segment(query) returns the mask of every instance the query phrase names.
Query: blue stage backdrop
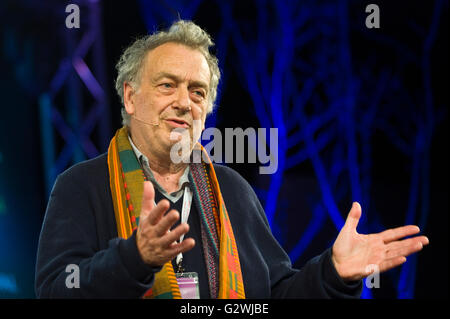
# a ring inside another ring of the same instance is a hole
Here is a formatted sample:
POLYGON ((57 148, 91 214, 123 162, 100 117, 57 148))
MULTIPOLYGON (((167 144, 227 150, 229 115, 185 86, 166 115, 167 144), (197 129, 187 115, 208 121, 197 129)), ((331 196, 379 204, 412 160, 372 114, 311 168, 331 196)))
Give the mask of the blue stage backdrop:
POLYGON ((279 168, 273 175, 259 175, 259 163, 226 164, 235 169, 250 182, 264 207, 273 233, 290 256, 293 264, 299 268, 308 260, 333 244, 353 201, 360 202, 364 214, 357 231, 371 233, 406 224, 417 224, 432 243, 419 254, 411 256, 403 266, 381 275, 380 289, 364 289, 362 298, 448 298, 448 137, 448 1, 277 1, 273 0, 111 1, 19 1, 1 1, 0 8, 0 49, 2 112, 0 143, 0 298, 34 298, 34 272, 37 242, 49 194, 56 176, 73 164, 105 152, 115 130, 121 125, 119 100, 114 91, 115 65, 122 51, 134 38, 168 26, 179 18, 192 20, 212 34, 222 73, 216 110, 207 120, 207 127, 218 127, 224 136, 225 128, 278 128, 278 149, 268 149, 274 156, 279 168), (66 27, 68 4, 76 4, 80 9, 80 28, 66 27), (380 14, 379 29, 366 26, 369 3, 377 4, 380 14))

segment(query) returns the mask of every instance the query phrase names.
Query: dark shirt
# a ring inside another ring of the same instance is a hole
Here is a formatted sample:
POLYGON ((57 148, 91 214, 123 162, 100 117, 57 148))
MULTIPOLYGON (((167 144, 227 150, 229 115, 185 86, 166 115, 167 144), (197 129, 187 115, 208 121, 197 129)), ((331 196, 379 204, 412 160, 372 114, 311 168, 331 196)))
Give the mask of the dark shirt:
MULTIPOLYGON (((106 153, 98 157, 74 166, 58 176, 49 199, 40 237, 37 257, 35 286, 37 297, 76 298, 139 298, 152 286, 155 272, 159 271, 161 267, 151 267, 142 261, 136 245, 136 231, 127 239, 118 238, 110 187, 106 153), (66 267, 71 264, 79 266, 80 288, 67 288, 66 280, 70 273, 66 272, 66 267)), ((331 248, 308 262, 299 270, 293 269, 288 256, 272 235, 263 209, 251 186, 235 171, 225 166, 214 165, 216 173, 233 229, 239 254, 246 296, 248 298, 359 298, 362 288, 362 281, 347 284, 339 277, 331 261, 331 248)), ((201 246, 199 222, 191 219, 199 215, 191 213, 190 222, 192 228, 187 236, 191 236, 196 240, 197 246, 190 254, 186 253, 185 268, 194 270, 199 273, 200 278, 207 278, 201 246)), ((207 283, 201 279, 200 287, 202 299, 209 297, 207 283)), ((193 209, 197 211, 194 200, 193 209)))
MULTIPOLYGON (((206 268, 202 242, 201 239, 201 230, 199 213, 194 202, 191 206, 188 222, 190 228, 188 233, 183 238, 193 238, 196 244, 193 249, 183 254, 182 266, 185 272, 197 272, 199 279, 200 298, 205 299, 209 299, 210 295, 208 281, 208 277, 206 268)), ((174 203, 169 200, 170 206, 168 212, 173 209, 175 209, 181 214, 182 209, 183 197, 181 197, 174 203)), ((158 203, 161 199, 166 199, 156 187, 155 189, 155 202, 158 203)), ((176 258, 171 261, 175 271, 177 272, 176 258)), ((180 223, 180 219, 173 225, 172 229, 176 228, 180 223)))

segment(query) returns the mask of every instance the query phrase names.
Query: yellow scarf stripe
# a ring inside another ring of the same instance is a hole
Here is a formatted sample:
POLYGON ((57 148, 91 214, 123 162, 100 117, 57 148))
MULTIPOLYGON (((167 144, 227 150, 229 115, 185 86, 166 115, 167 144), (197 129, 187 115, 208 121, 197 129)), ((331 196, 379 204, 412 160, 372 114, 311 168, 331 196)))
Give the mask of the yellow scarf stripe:
POLYGON ((173 267, 171 261, 165 264, 160 272, 156 273, 155 278, 154 284, 152 288, 145 297, 148 298, 171 299, 181 299, 181 293, 180 293, 173 267))
MULTIPOLYGON (((129 143, 127 127, 123 127, 117 131, 109 146, 108 153, 108 165, 110 177, 110 184, 118 234, 122 239, 130 237, 137 224, 141 208, 144 176, 140 167, 129 143)), ((245 294, 242 275, 236 243, 229 218, 212 163, 208 159, 206 167, 206 174, 208 186, 213 190, 213 198, 209 198, 213 204, 213 214, 219 235, 219 298, 229 299, 234 298, 245 298, 245 294)), ((161 271, 155 274, 155 280, 152 288, 145 294, 143 298, 168 298, 181 299, 181 294, 176 279, 175 273, 171 262, 166 262, 161 271)), ((208 157, 204 148, 198 144, 202 152, 208 157)))
POLYGON ((207 157, 208 175, 216 197, 218 206, 220 223, 220 237, 219 270, 219 299, 245 299, 245 294, 242 273, 240 265, 238 252, 236 243, 229 218, 221 192, 217 177, 213 165, 204 148, 200 145, 206 159, 207 157), (231 240, 231 251, 228 251, 227 244, 231 240), (229 272, 232 274, 231 279, 229 272), (236 281, 235 285, 232 281, 236 281))
POLYGON ((113 169, 109 169, 110 179, 110 186, 113 198, 113 202, 115 214, 117 225, 118 236, 122 238, 128 238, 131 234, 131 224, 128 217, 129 215, 125 200, 126 200, 124 194, 121 190, 123 189, 123 180, 120 171, 120 163, 118 157, 117 146, 115 142, 115 137, 111 142, 109 147, 108 158, 108 166, 113 169))

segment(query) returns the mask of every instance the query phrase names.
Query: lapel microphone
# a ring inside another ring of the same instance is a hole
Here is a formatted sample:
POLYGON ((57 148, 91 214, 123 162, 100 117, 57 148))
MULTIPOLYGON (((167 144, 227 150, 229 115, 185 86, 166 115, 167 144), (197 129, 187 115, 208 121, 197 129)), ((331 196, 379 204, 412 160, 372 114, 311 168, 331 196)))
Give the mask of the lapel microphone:
POLYGON ((158 123, 147 122, 138 118, 134 115, 132 115, 132 119, 133 118, 138 121, 144 124, 149 125, 155 126, 159 126, 161 122, 160 118, 158 123))

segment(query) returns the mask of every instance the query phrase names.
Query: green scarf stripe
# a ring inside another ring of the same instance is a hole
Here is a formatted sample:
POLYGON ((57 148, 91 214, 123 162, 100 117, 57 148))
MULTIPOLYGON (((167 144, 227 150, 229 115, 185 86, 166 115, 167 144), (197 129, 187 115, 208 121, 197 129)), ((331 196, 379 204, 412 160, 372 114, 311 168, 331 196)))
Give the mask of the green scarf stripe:
POLYGON ((141 168, 133 150, 131 149, 127 149, 129 150, 123 150, 119 152, 119 156, 122 167, 124 173, 133 172, 131 171, 141 170, 141 168))
MULTIPOLYGON (((202 239, 207 267, 208 277, 212 279, 209 286, 212 298, 245 298, 245 294, 238 254, 233 249, 235 242, 229 218, 222 198, 218 181, 213 166, 210 162, 203 162, 199 165, 191 163, 191 168, 188 178, 192 185, 193 200, 199 209, 201 219, 202 239), (206 169, 201 170, 204 164, 206 169), (214 232, 218 226, 217 233, 214 232), (233 268, 236 272, 229 270, 233 268), (217 217, 215 213, 217 208, 217 217)), ((142 201, 143 183, 146 179, 139 162, 134 153, 129 140, 127 127, 121 127, 113 138, 108 149, 108 167, 110 175, 110 184, 115 215, 118 232, 122 238, 129 238, 139 222, 139 217, 142 201)), ((172 264, 169 260, 155 276, 153 286, 144 294, 143 298, 174 299, 180 299, 181 296, 172 264)), ((201 152, 205 152, 202 146, 198 144, 201 152)))
MULTIPOLYGON (((222 203, 221 206, 223 211, 227 211, 226 210, 224 203, 222 203)), ((223 216, 225 220, 229 221, 228 220, 227 216, 225 213, 224 216, 223 216)))
POLYGON ((237 292, 238 288, 238 286, 237 275, 231 271, 229 269, 228 272, 229 278, 230 288, 236 292, 237 292))
POLYGON ((156 296, 154 296, 154 299, 173 299, 173 294, 170 292, 165 292, 167 293, 162 293, 156 296))

